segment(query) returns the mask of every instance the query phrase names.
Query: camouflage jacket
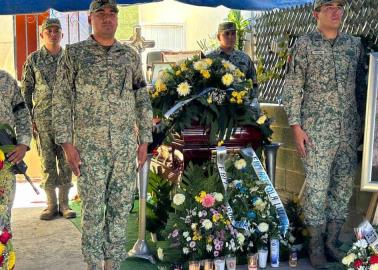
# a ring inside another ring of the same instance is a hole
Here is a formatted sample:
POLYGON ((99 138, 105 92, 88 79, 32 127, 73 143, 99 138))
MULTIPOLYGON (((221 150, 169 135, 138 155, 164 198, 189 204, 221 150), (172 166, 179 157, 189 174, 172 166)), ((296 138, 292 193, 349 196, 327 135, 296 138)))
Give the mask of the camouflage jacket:
POLYGON ((235 65, 237 67, 245 74, 247 79, 252 79, 253 83, 253 84, 257 84, 257 75, 256 70, 254 64, 250 58, 247 54, 239 50, 234 50, 229 54, 228 54, 224 52, 219 48, 207 54, 207 57, 212 58, 219 57, 229 61, 235 65))
POLYGON ((358 110, 362 112, 364 106, 363 103, 366 89, 365 85, 364 54, 360 39, 346 34, 340 33, 332 45, 330 41, 326 40, 318 30, 299 38, 293 48, 289 60, 288 72, 285 78, 285 84, 283 94, 283 104, 287 113, 290 126, 298 124, 305 128, 313 125, 318 126, 317 130, 322 131, 322 125, 332 125, 336 123, 352 135, 357 132, 360 121, 358 110))
POLYGON ((117 42, 109 48, 103 47, 90 36, 87 40, 67 46, 58 69, 56 85, 53 94, 53 115, 56 144, 71 143, 73 131, 75 144, 91 144, 99 146, 121 147, 126 144, 131 145, 136 145, 139 138, 139 143, 148 143, 152 141, 152 109, 143 74, 139 55, 130 47, 117 42))
POLYGON ((17 143, 22 144, 29 146, 31 139, 31 124, 29 112, 25 105, 25 103, 22 96, 16 80, 13 79, 9 74, 4 71, 0 70, 0 123, 9 125, 15 129, 17 137, 17 143))
POLYGON ((51 55, 45 47, 42 47, 41 49, 34 52, 28 57, 23 67, 21 89, 25 99, 25 101, 31 113, 33 121, 36 123, 39 130, 46 129, 50 130, 52 126, 51 120, 52 116, 52 92, 55 81, 58 61, 62 54, 62 49, 58 55, 51 55))

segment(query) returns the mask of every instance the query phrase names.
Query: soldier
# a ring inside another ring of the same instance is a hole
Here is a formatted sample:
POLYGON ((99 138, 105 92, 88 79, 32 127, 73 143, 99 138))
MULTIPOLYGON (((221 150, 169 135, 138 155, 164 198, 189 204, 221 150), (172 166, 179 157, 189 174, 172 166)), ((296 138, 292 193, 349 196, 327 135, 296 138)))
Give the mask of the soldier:
MULTIPOLYGON (((16 80, 13 79, 9 74, 4 71, 0 70, 0 124, 6 124, 15 129, 17 137, 17 144, 14 150, 7 155, 9 161, 15 164, 19 163, 24 157, 26 152, 29 148, 32 132, 31 122, 29 112, 26 107, 16 80)), ((1 208, 6 207, 4 213, 1 213, 1 225, 9 229, 10 229, 10 224, 11 210, 13 203, 15 192, 15 187, 16 179, 14 175, 12 175, 10 181, 3 181, 6 179, 0 179, 1 185, 1 201, 8 205, 6 205, 1 208)))
POLYGON ((79 176, 78 184, 79 192, 82 202, 82 251, 89 269, 102 269, 101 263, 104 259, 104 270, 119 269, 121 261, 126 258, 126 227, 128 214, 132 204, 137 168, 137 158, 140 167, 145 162, 147 155, 147 144, 152 141, 152 110, 139 56, 134 49, 115 40, 115 34, 118 23, 118 9, 114 0, 93 0, 90 5, 89 21, 94 32, 87 40, 66 47, 58 73, 58 77, 53 97, 53 117, 57 143, 62 145, 69 163, 75 175, 79 176), (138 133, 134 127, 138 126, 138 133))
POLYGON ((32 115, 33 129, 33 133, 36 140, 41 161, 44 180, 44 188, 47 199, 47 208, 40 214, 40 219, 45 220, 51 220, 55 218, 58 213, 66 218, 75 218, 77 214, 68 207, 68 196, 71 186, 72 176, 72 172, 64 158, 64 153, 62 147, 54 143, 54 138, 52 122, 52 89, 56 81, 56 72, 59 58, 61 57, 63 51, 60 45, 63 35, 61 31, 61 25, 59 20, 55 18, 47 18, 42 25, 42 31, 40 35, 44 45, 41 49, 34 52, 28 57, 23 67, 22 86, 22 91, 27 105, 32 115), (59 188, 59 211, 57 201, 56 188, 59 188))
POLYGON ((212 58, 219 57, 229 61, 241 70, 245 75, 247 79, 251 79, 253 83, 253 88, 254 90, 252 94, 252 98, 258 98, 258 92, 257 75, 256 70, 252 61, 249 56, 245 53, 239 50, 235 50, 236 36, 236 24, 232 22, 226 22, 219 24, 218 29, 217 38, 219 42, 219 48, 209 53, 206 57, 212 58))
POLYGON ((339 30, 344 10, 344 0, 315 0, 313 14, 317 22, 317 30, 298 39, 291 52, 291 59, 283 93, 283 103, 288 116, 289 123, 293 131, 297 150, 303 159, 305 171, 304 208, 305 222, 309 229, 311 237, 309 248, 310 261, 315 268, 327 268, 324 246, 330 258, 340 261, 344 254, 338 250, 337 245, 338 236, 348 213, 348 203, 351 197, 357 160, 357 149, 359 138, 365 88, 364 83, 364 54, 360 39, 340 32, 339 30), (327 232, 325 244, 322 235, 327 232))

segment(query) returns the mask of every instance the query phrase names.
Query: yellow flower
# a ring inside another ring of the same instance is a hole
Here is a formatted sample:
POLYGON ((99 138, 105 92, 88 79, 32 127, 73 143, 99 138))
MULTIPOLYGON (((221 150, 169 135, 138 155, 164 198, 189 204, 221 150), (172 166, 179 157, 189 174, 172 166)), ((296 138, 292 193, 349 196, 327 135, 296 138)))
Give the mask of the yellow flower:
POLYGON ((261 125, 264 124, 267 119, 267 116, 266 115, 262 115, 262 117, 261 115, 257 121, 257 124, 261 125))
POLYGON ((179 96, 185 96, 189 94, 190 92, 190 90, 191 86, 187 83, 189 82, 182 82, 184 83, 180 83, 177 88, 177 93, 178 91, 179 96))
POLYGON ((201 233, 200 235, 199 231, 194 231, 193 236, 193 238, 191 238, 195 241, 203 239, 202 238, 201 233))
POLYGON ((354 253, 350 253, 350 254, 346 256, 342 259, 342 263, 347 266, 349 266, 357 257, 354 253))
POLYGON ((207 99, 208 104, 212 104, 212 99, 210 95, 207 99))
POLYGON ((6 247, 4 244, 0 243, 0 253, 1 255, 4 251, 6 247))
POLYGON ((207 65, 206 61, 202 60, 200 60, 198 61, 193 63, 193 68, 198 71, 205 70, 208 68, 208 63, 207 65))
POLYGON ((203 77, 207 79, 210 78, 210 72, 207 70, 201 70, 200 72, 203 77))
POLYGON ((224 141, 222 140, 217 143, 217 144, 219 147, 223 145, 224 143, 224 141))
POLYGON ((225 75, 224 74, 222 78, 222 82, 225 86, 229 86, 233 83, 234 79, 232 75, 233 74, 227 73, 225 75))
POLYGON ((155 88, 157 92, 162 92, 167 90, 167 87, 164 82, 160 79, 156 80, 155 84, 155 88))
POLYGON ((243 100, 241 99, 237 99, 237 104, 242 104, 243 102, 243 100))
POLYGON ((212 243, 212 239, 213 240, 211 236, 208 236, 207 239, 207 243, 212 243))
POLYGON ((14 269, 15 263, 16 258, 15 253, 14 251, 10 251, 9 253, 8 264, 8 270, 10 270, 14 269))
POLYGON ((177 70, 175 74, 177 75, 175 76, 179 76, 181 74, 181 70, 177 70))
POLYGON ((212 59, 208 58, 205 58, 204 60, 208 66, 211 66, 213 62, 212 59))
POLYGON ((231 96, 236 97, 238 96, 238 92, 237 91, 233 91, 231 94, 231 96))
POLYGON ((234 98, 230 98, 230 102, 232 103, 236 103, 236 99, 234 98))
POLYGON ((241 69, 236 69, 234 73, 235 76, 239 78, 243 77, 246 75, 244 73, 239 70, 241 69))
POLYGON ((1 149, 0 152, 0 161, 4 161, 5 159, 5 155, 3 151, 1 149))
POLYGON ((180 66, 181 71, 186 71, 187 69, 187 67, 185 63, 181 63, 180 66))
POLYGON ((219 221, 221 217, 220 214, 214 214, 212 217, 212 221, 215 223, 219 221))

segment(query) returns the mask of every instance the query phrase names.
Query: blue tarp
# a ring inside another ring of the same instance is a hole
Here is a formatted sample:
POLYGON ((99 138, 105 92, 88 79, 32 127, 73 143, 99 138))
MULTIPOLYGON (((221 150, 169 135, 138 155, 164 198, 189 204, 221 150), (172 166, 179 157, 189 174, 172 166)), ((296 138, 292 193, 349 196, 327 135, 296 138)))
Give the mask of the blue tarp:
MULTIPOLYGON (((62 12, 67 11, 73 11, 88 10, 91 0, 33 0, 35 1, 27 0, 0 0, 0 15, 13 14, 37 13, 44 12, 51 8, 62 12)), ((283 8, 310 3, 314 0, 176 0, 181 2, 194 5, 214 7, 222 5, 232 9, 255 10, 267 10, 277 8, 283 8)), ((162 0, 118 0, 118 4, 132 4, 143 3, 158 2, 162 0)))

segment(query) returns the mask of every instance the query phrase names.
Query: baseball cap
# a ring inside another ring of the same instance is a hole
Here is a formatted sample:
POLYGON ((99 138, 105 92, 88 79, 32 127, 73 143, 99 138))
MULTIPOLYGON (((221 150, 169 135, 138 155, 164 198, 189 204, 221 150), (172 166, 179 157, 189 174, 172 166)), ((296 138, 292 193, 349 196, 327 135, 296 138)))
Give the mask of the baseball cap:
POLYGON ((62 29, 61 26, 60 20, 56 18, 48 18, 44 20, 42 24, 42 31, 46 29, 47 28, 54 26, 59 27, 57 28, 62 29))
POLYGON ((218 28, 218 32, 227 31, 236 31, 236 24, 233 22, 226 22, 219 24, 218 28))
POLYGON ((313 8, 314 10, 319 8, 323 5, 330 3, 337 3, 343 6, 347 3, 346 2, 345 0, 315 0, 314 2, 314 6, 313 8))
POLYGON ((116 1, 114 0, 93 0, 90 5, 89 12, 92 13, 97 11, 100 9, 107 7, 111 7, 114 11, 118 13, 119 10, 118 10, 116 1))

